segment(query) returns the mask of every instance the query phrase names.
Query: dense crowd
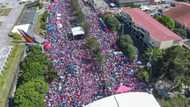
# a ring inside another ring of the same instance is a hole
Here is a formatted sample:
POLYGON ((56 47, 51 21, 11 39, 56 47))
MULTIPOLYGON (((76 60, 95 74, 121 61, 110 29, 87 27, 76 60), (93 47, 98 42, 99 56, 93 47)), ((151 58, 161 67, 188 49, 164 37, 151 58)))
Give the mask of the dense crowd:
MULTIPOLYGON (((68 32, 70 32, 71 26, 70 21, 74 18, 72 9, 70 4, 70 0, 56 0, 49 5, 48 10, 49 14, 48 21, 48 35, 47 39, 51 42, 53 48, 46 50, 46 51, 56 70, 59 76, 59 78, 52 82, 49 86, 49 91, 45 98, 46 106, 49 107, 83 107, 83 106, 101 98, 112 95, 117 93, 118 86, 125 86, 130 88, 130 91, 144 91, 146 86, 142 83, 137 80, 134 76, 134 72, 137 67, 137 65, 131 62, 121 53, 116 51, 116 40, 117 36, 116 33, 110 32, 105 32, 100 28, 98 20, 98 15, 99 13, 91 9, 86 10, 90 12, 85 12, 86 21, 90 24, 89 35, 96 37, 98 41, 101 45, 101 51, 105 59, 104 63, 101 65, 96 63, 90 52, 88 48, 85 47, 85 39, 77 40, 68 40, 68 32), (58 20, 56 15, 61 12, 61 19, 58 20), (60 23, 64 26, 60 27, 57 27, 57 23, 60 23)), ((90 8, 85 6, 81 1, 80 4, 83 7, 90 8)))

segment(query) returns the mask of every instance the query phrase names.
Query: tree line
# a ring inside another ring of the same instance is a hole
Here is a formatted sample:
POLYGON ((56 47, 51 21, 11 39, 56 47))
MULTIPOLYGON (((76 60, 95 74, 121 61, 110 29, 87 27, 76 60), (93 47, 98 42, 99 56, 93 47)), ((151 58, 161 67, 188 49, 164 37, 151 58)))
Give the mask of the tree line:
POLYGON ((187 49, 183 47, 177 46, 176 46, 166 49, 167 50, 163 50, 156 48, 149 48, 145 50, 142 56, 143 61, 145 64, 149 63, 149 66, 145 66, 144 68, 139 69, 136 73, 137 78, 140 78, 138 79, 144 81, 148 84, 152 85, 154 89, 154 94, 160 99, 162 107, 188 107, 190 99, 189 100, 190 94, 190 62, 190 50, 187 49), (171 93, 176 97, 171 97, 171 93), (161 89, 160 85, 161 86, 163 87, 161 89), (175 103, 173 102, 176 101, 175 103))
POLYGON ((52 63, 48 60, 47 56, 43 53, 40 46, 32 46, 27 49, 27 55, 24 59, 20 64, 20 67, 21 71, 19 74, 19 75, 16 92, 15 91, 14 103, 15 107, 43 107, 45 106, 44 101, 45 94, 47 93, 48 89, 48 83, 49 83, 54 79, 58 76, 57 75, 52 66, 52 63))

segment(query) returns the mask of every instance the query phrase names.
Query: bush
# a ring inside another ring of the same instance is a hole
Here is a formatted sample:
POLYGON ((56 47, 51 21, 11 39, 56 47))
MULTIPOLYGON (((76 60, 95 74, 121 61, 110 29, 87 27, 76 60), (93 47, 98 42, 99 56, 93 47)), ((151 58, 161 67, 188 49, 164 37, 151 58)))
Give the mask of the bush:
POLYGON ((172 30, 175 28, 175 21, 171 18, 167 16, 157 16, 156 19, 160 22, 167 27, 172 30))

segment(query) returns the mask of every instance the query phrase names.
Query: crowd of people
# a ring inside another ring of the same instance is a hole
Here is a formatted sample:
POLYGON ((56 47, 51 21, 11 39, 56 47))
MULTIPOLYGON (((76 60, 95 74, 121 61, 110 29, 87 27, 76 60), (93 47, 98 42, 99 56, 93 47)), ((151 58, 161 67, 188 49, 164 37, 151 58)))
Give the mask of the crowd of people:
POLYGON ((130 91, 144 91, 146 85, 135 78, 134 73, 137 67, 137 65, 129 61, 127 57, 122 54, 117 54, 120 53, 115 51, 117 46, 116 45, 117 34, 113 32, 104 32, 99 25, 98 18, 98 12, 93 10, 89 7, 84 5, 83 2, 80 2, 81 7, 86 7, 89 12, 85 12, 85 17, 90 26, 88 35, 96 37, 100 45, 101 52, 104 57, 104 64, 98 64, 91 54, 89 50, 85 45, 85 39, 75 40, 68 40, 68 32, 70 32, 71 26, 70 20, 72 20, 74 16, 70 2, 70 0, 53 0, 55 1, 49 4, 48 10, 49 14, 48 19, 48 34, 47 39, 52 43, 52 48, 45 51, 52 62, 56 72, 58 73, 59 77, 55 80, 49 84, 49 90, 45 98, 46 106, 49 107, 82 107, 94 101, 110 95, 116 94, 119 86, 125 86, 130 88, 130 91), (57 20, 56 15, 61 13, 61 19, 57 20), (58 28, 56 23, 60 23, 64 26, 58 28))

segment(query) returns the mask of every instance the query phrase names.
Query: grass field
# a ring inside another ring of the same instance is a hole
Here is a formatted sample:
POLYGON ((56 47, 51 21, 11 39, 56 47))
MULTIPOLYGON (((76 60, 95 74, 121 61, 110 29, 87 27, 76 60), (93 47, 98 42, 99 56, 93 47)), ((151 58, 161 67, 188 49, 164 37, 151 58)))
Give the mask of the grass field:
POLYGON ((0 16, 8 16, 8 15, 10 12, 12 8, 0 8, 0 16))
POLYGON ((8 59, 5 69, 1 75, 0 76, 0 107, 4 107, 7 101, 6 101, 8 97, 9 93, 12 83, 12 82, 14 78, 14 76, 16 72, 17 67, 20 61, 21 56, 23 52, 24 46, 16 45, 18 46, 14 46, 14 47, 9 58, 8 59))

